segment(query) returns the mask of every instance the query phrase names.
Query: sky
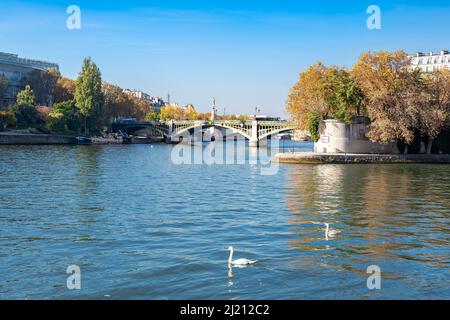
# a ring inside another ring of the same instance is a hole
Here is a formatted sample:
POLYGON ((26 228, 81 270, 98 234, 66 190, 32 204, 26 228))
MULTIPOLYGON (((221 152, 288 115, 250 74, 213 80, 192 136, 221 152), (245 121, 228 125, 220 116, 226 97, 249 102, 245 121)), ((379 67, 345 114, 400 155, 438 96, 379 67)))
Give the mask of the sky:
POLYGON ((219 113, 253 114, 256 106, 264 114, 286 118, 285 104, 290 87, 297 81, 299 73, 318 61, 327 65, 352 66, 363 51, 403 50, 409 53, 435 51, 450 48, 450 1, 427 1, 407 0, 389 1, 341 0, 327 1, 280 0, 276 1, 224 0, 107 1, 77 0, 8 1, 0 0, 0 51, 18 54, 22 57, 57 62, 63 75, 74 79, 80 70, 83 59, 90 56, 99 67, 104 81, 165 98, 170 93, 171 101, 184 105, 192 102, 199 112, 210 111, 212 98, 216 98, 219 113), (66 27, 67 9, 71 5, 78 5, 81 10, 81 30, 70 30, 66 27), (366 12, 369 5, 378 5, 381 10, 381 30, 368 30, 366 22, 370 15, 366 12))

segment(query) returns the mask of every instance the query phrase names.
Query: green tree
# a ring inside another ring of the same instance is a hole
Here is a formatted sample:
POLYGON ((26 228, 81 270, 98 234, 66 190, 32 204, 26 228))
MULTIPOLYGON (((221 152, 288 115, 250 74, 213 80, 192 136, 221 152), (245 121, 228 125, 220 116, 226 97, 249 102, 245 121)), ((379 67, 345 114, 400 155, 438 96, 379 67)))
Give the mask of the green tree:
POLYGON ((311 113, 308 117, 308 130, 310 134, 311 138, 313 142, 318 142, 320 138, 320 134, 319 130, 320 126, 320 121, 321 123, 322 118, 321 116, 317 114, 311 113))
POLYGON ((17 96, 16 103, 15 105, 9 107, 9 109, 15 112, 17 123, 22 124, 35 124, 41 121, 39 117, 38 112, 35 106, 34 107, 35 99, 34 93, 29 85, 26 85, 24 90, 20 91, 17 96))
POLYGON ((159 119, 159 114, 154 109, 150 109, 150 110, 146 115, 146 120, 149 121, 155 121, 159 119))
POLYGON ((48 116, 46 119, 46 126, 49 130, 59 132, 64 132, 68 130, 67 123, 63 113, 56 111, 53 110, 48 116))
POLYGON ((39 116, 37 109, 32 105, 24 104, 16 104, 11 107, 11 110, 15 113, 18 125, 19 124, 26 125, 30 124, 34 124, 38 123, 42 121, 39 116))
POLYGON ((100 70, 90 58, 86 58, 83 63, 82 69, 76 81, 75 97, 76 105, 78 108, 82 117, 84 117, 84 130, 86 135, 91 128, 92 124, 95 124, 98 117, 100 116, 104 99, 102 91, 102 83, 100 70))
POLYGON ((29 85, 26 85, 24 89, 25 90, 20 91, 17 96, 17 105, 22 105, 33 106, 35 102, 35 96, 33 91, 29 85))
POLYGON ((63 101, 65 102, 56 103, 53 107, 52 111, 47 118, 46 123, 47 128, 51 130, 58 131, 64 131, 68 130, 70 131, 79 132, 81 128, 81 119, 80 115, 79 110, 76 105, 74 100, 63 101))
POLYGON ((331 67, 326 70, 322 91, 325 103, 328 109, 328 114, 335 119, 342 120, 349 123, 351 122, 353 115, 360 115, 363 108, 363 103, 364 99, 362 91, 356 82, 347 70, 335 67, 331 67))
POLYGON ((320 135, 319 130, 320 120, 330 118, 351 122, 354 115, 358 115, 363 111, 364 105, 364 99, 363 92, 357 83, 348 71, 342 68, 334 67, 326 67, 319 62, 300 74, 300 80, 291 88, 287 102, 287 109, 291 117, 300 129, 309 131, 314 141, 318 141, 320 135))

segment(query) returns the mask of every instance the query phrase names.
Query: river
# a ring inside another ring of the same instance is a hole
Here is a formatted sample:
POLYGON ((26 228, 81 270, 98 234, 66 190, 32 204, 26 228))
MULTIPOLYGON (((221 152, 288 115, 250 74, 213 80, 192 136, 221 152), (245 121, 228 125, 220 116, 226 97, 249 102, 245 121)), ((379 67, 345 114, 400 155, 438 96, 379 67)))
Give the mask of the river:
MULTIPOLYGON (((260 164, 174 164, 172 145, 156 144, 152 145, 66 146, 0 146, 0 299, 343 299, 450 299, 450 167, 446 165, 280 165, 274 174, 261 174, 260 164), (252 267, 227 269, 228 247, 235 247, 235 257, 259 260, 252 267), (69 290, 66 285, 69 265, 79 266, 81 273, 81 290, 69 290), (369 290, 367 267, 375 265, 381 272, 381 289, 369 290), (335 237, 326 239, 324 232, 326 222, 341 232, 335 237)), ((311 143, 289 143, 286 148, 311 149, 311 143)))

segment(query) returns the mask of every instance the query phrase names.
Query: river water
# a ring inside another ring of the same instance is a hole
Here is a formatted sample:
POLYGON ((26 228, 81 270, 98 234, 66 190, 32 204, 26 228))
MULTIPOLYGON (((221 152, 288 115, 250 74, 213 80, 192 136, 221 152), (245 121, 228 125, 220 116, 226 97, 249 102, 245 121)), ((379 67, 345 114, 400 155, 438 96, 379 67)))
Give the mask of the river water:
MULTIPOLYGON (((450 166, 441 165, 280 165, 273 174, 261 174, 260 164, 173 164, 174 145, 147 145, 83 146, 0 146, 0 299, 319 299, 450 299, 450 166), (227 269, 228 248, 231 244, 235 249, 235 258, 257 259, 252 267, 227 269), (69 290, 66 285, 69 265, 77 265, 81 271, 81 290, 69 290), (367 267, 376 265, 381 272, 381 289, 369 290, 367 267), (326 222, 341 232, 337 237, 325 239, 324 228, 326 222)), ((311 143, 299 143, 285 148, 311 149, 311 143)))

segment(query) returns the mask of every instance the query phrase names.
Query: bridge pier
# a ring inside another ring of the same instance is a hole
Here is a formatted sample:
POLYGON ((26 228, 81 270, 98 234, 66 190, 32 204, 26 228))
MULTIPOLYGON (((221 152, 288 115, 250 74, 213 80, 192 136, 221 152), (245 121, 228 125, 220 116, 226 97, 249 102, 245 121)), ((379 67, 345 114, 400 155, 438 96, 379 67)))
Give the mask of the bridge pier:
POLYGON ((253 119, 252 124, 251 139, 249 139, 249 146, 252 147, 259 147, 258 132, 258 121, 253 119))
POLYGON ((259 142, 258 140, 250 139, 249 142, 249 147, 259 147, 259 142))

